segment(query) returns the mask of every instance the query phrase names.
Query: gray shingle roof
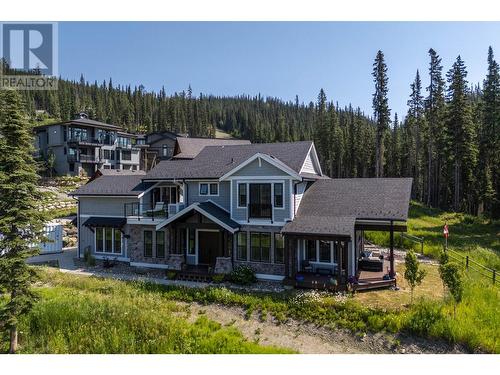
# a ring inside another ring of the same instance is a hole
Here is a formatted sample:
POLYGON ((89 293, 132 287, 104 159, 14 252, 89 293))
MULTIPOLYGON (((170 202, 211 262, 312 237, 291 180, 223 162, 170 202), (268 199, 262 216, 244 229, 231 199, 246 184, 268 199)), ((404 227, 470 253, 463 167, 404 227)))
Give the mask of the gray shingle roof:
POLYGON ((40 129, 49 126, 53 125, 66 124, 70 124, 86 126, 93 127, 101 128, 105 128, 113 130, 123 130, 120 126, 109 124, 85 118, 79 118, 68 121, 55 123, 51 124, 47 124, 35 127, 35 129, 40 129))
POLYGON ((212 146, 224 146, 237 145, 250 144, 250 141, 246 140, 234 139, 227 139, 205 138, 180 138, 180 137, 176 139, 179 150, 177 154, 172 157, 178 159, 192 159, 196 157, 205 147, 212 146))
POLYGON ((219 178, 236 167, 249 158, 258 153, 266 154, 279 160, 298 173, 299 173, 312 143, 311 141, 300 141, 302 142, 278 143, 254 144, 227 146, 213 146, 205 147, 193 160, 172 160, 162 161, 146 175, 145 179, 155 179, 162 178, 167 179, 180 178, 219 178))
POLYGON ((359 219, 389 220, 406 221, 408 217, 408 211, 411 192, 412 178, 354 178, 352 179, 324 179, 316 181, 306 192, 302 199, 295 219, 283 227, 282 232, 287 233, 350 235, 354 228, 354 220, 359 219))
POLYGON ((110 195, 125 196, 137 196, 144 191, 153 185, 153 183, 147 182, 142 182, 141 179, 145 176, 142 172, 135 175, 126 174, 122 175, 114 174, 100 176, 92 181, 72 192, 68 195, 78 196, 95 195, 112 196, 110 195))
POLYGON ((197 206, 208 214, 214 217, 228 226, 234 229, 238 229, 240 226, 238 223, 231 219, 229 213, 213 203, 209 201, 205 202, 202 202, 197 206))

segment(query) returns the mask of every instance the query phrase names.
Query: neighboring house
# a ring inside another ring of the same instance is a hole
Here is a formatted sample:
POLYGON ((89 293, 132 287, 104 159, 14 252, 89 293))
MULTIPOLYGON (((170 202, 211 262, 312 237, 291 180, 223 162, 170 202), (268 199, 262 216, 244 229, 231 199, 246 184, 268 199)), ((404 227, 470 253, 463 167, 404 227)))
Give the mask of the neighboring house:
POLYGON ((35 127, 37 155, 46 161, 51 153, 55 156, 54 169, 57 175, 75 175, 86 174, 91 177, 97 169, 113 169, 136 170, 140 169, 141 149, 145 146, 137 144, 138 136, 127 132, 115 125, 107 124, 89 119, 86 114, 80 113, 77 118, 66 122, 44 125, 35 127))
MULTIPOLYGON (((174 159, 162 161, 148 173, 133 175, 104 175, 71 193, 78 201, 79 257, 87 251, 99 258, 115 258, 134 266, 177 270, 180 277, 230 272, 236 265, 247 265, 252 267, 260 279, 286 280, 290 285, 341 289, 361 274, 357 262, 363 248, 363 230, 375 230, 393 231, 405 231, 412 179, 330 179, 323 175, 315 148, 311 141, 285 143, 205 146, 189 159, 174 159)), ((376 274, 381 286, 395 285, 393 256, 387 262, 389 276, 376 274)))
POLYGON ((172 157, 175 159, 192 159, 196 157, 205 147, 212 146, 222 146, 243 145, 247 145, 251 143, 249 140, 233 139, 204 138, 181 138, 179 137, 175 143, 174 152, 172 157))
POLYGON ((145 141, 148 146, 146 154, 147 156, 146 167, 141 169, 150 170, 161 161, 173 158, 178 159, 193 159, 204 147, 209 146, 235 145, 246 144, 250 144, 249 140, 228 139, 206 138, 190 138, 185 135, 179 135, 169 131, 162 131, 148 134, 145 141))

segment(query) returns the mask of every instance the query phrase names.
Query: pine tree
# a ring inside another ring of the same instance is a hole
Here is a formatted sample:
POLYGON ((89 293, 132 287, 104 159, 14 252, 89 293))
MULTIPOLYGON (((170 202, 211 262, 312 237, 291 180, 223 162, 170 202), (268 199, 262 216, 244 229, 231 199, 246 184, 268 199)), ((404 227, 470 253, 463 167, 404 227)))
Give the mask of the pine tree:
POLYGON ((449 85, 447 95, 448 104, 447 123, 447 128, 449 139, 453 139, 453 146, 450 150, 450 160, 453 160, 453 179, 451 180, 453 184, 453 207, 455 211, 463 210, 467 212, 473 212, 475 207, 475 170, 477 162, 477 153, 476 134, 474 124, 472 120, 472 111, 469 99, 469 91, 468 84, 466 80, 467 73, 465 64, 459 55, 447 75, 449 85))
POLYGON ((422 193, 421 148, 421 133, 424 126, 424 106, 423 97, 421 94, 421 82, 418 69, 414 81, 411 85, 411 91, 410 98, 407 103, 409 107, 407 119, 410 133, 413 139, 415 147, 409 150, 411 153, 411 174, 414 179, 413 186, 413 197, 422 202, 422 193))
POLYGON ((40 235, 44 225, 44 215, 37 210, 37 203, 41 198, 36 185, 38 178, 36 170, 36 164, 32 156, 33 152, 33 141, 31 129, 22 112, 23 105, 17 91, 0 91, 0 231, 2 235, 0 239, 0 292, 4 293, 7 298, 6 303, 0 311, 0 324, 10 332, 10 352, 14 353, 17 349, 18 323, 21 316, 30 310, 37 297, 30 287, 36 276, 34 269, 28 266, 24 260, 37 252, 29 245, 40 239, 40 235))
POLYGON ((444 95, 445 83, 442 77, 442 70, 441 59, 432 48, 428 51, 430 58, 429 73, 430 85, 427 87, 428 95, 425 102, 426 108, 427 129, 424 137, 427 144, 427 187, 426 202, 428 206, 439 206, 441 201, 441 185, 443 177, 443 167, 445 159, 445 147, 447 140, 443 122, 445 111, 445 100, 444 95))
POLYGON ((500 158, 499 156, 500 138, 500 70, 499 65, 494 58, 492 47, 490 46, 488 50, 488 72, 483 87, 483 93, 482 122, 479 133, 479 166, 478 170, 479 174, 479 193, 480 201, 487 213, 495 218, 500 217, 499 196, 500 184, 499 178, 500 158))
POLYGON ((375 177, 384 177, 384 136, 388 128, 390 120, 390 110, 388 106, 388 100, 387 96, 388 92, 388 86, 387 67, 384 60, 384 55, 380 49, 377 53, 373 66, 373 70, 372 74, 374 78, 375 86, 375 92, 373 95, 373 104, 374 116, 377 128, 376 134, 375 165, 375 177))

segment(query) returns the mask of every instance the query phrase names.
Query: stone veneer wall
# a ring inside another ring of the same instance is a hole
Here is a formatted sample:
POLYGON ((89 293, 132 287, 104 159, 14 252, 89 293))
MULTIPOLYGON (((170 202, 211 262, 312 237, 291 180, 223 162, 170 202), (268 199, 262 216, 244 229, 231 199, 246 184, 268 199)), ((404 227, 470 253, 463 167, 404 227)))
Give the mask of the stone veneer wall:
POLYGON ((285 276, 285 264, 266 263, 260 262, 240 261, 234 260, 234 266, 236 267, 239 265, 245 265, 251 267, 256 273, 260 274, 264 274, 281 276, 285 276))
POLYGON ((232 259, 231 257, 217 257, 216 260, 215 268, 214 269, 214 273, 219 274, 228 274, 233 270, 232 259))
MULTIPOLYGON (((170 236, 167 234, 165 240, 166 250, 165 258, 155 258, 155 246, 153 246, 153 257, 144 257, 144 253, 143 230, 150 230, 155 231, 155 226, 145 225, 130 225, 129 228, 128 251, 130 262, 138 263, 161 264, 167 265, 170 269, 179 270, 182 268, 182 264, 185 262, 184 255, 180 254, 169 254, 170 244, 170 236)), ((168 234, 168 229, 165 230, 168 234)))

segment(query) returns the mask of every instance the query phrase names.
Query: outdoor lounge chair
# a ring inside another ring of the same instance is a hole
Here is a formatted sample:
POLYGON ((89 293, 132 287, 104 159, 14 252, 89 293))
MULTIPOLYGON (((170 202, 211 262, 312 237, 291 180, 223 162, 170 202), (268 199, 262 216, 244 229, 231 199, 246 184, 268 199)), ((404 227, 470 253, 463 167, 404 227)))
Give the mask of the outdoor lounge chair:
POLYGON ((164 202, 156 202, 156 203, 153 209, 151 210, 147 210, 146 212, 147 216, 157 216, 161 213, 164 212, 165 205, 164 202))

